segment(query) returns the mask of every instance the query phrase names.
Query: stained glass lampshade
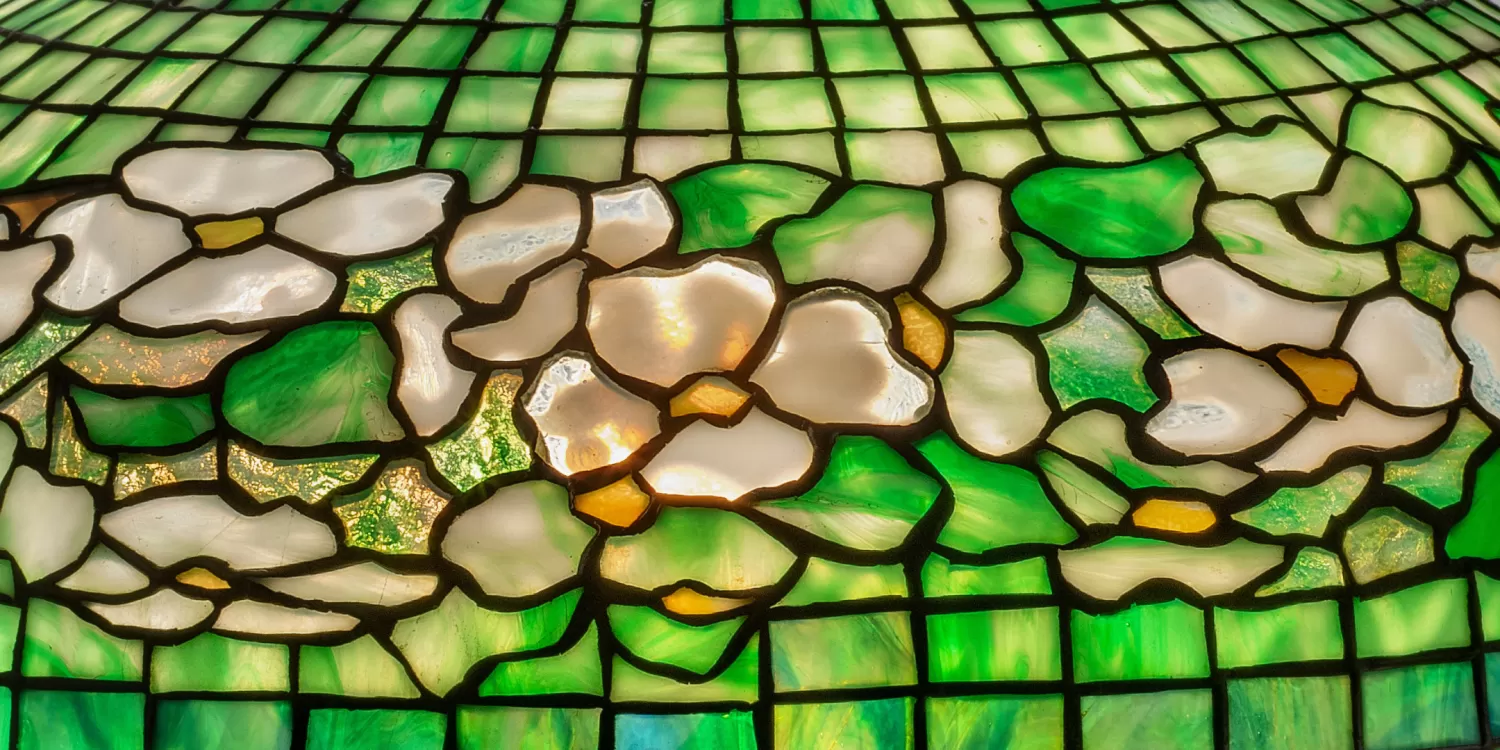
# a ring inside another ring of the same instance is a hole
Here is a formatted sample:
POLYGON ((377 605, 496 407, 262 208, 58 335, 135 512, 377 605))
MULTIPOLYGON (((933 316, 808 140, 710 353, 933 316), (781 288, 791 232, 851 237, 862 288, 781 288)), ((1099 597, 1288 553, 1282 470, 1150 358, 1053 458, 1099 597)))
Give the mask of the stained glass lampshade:
POLYGON ((1492 747, 1500 732, 1500 4, 1475 0, 3 0, 0 30, 0 748, 35 750, 1412 750, 1492 747))

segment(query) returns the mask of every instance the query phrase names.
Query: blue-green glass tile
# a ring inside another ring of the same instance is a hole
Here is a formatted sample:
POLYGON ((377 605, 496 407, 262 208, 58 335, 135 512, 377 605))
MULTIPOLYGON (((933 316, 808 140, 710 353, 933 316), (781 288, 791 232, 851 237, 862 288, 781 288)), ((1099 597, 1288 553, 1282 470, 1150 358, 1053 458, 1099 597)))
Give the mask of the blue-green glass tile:
POLYGON ((1362 678, 1363 726, 1366 750, 1412 750, 1474 744, 1480 736, 1472 669, 1469 661, 1449 664, 1421 665, 1366 672, 1362 678))
POLYGON ((1326 677, 1275 677, 1231 680, 1228 686, 1229 734, 1229 750, 1353 750, 1353 740, 1351 730, 1352 716, 1349 677, 1339 675, 1326 677))
POLYGON ((621 714, 615 718, 615 750, 754 750, 756 746, 753 717, 749 711, 736 711, 719 714, 673 714, 661 715, 621 714))
POLYGON ((157 704, 153 750, 290 750, 292 742, 292 707, 286 702, 222 701, 191 700, 187 701, 163 701, 157 704))

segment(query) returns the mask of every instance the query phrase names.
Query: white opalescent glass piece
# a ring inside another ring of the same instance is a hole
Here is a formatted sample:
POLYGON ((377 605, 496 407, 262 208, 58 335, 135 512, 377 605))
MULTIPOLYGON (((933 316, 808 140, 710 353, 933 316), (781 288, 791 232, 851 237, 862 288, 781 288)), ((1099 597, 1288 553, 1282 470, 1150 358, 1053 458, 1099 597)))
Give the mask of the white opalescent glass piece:
POLYGON ((1402 297, 1388 297, 1368 303, 1359 311, 1342 346, 1359 367, 1376 396, 1393 405, 1408 407, 1434 407, 1450 402, 1459 396, 1462 376, 1462 365, 1451 348, 1439 322, 1402 297))
POLYGON ((1470 390, 1473 398, 1482 408, 1493 416, 1500 417, 1500 298, 1489 292, 1480 290, 1467 293, 1460 297, 1455 304, 1452 331, 1457 342, 1471 364, 1470 390))
POLYGON ((35 228, 36 237, 63 236, 72 241, 73 257, 62 273, 44 293, 48 301, 67 311, 85 311, 110 300, 163 264, 189 250, 190 243, 179 220, 128 206, 120 195, 107 194, 89 197, 63 205, 52 212, 35 228))
POLYGON ((947 186, 943 191, 945 238, 939 265, 922 288, 927 297, 939 307, 950 308, 982 299, 999 287, 1012 272, 1012 261, 1000 245, 1003 226, 1000 210, 1002 195, 1000 188, 985 182, 966 180, 947 186))
POLYGON ((499 304, 520 277, 567 252, 576 243, 582 222, 580 197, 565 188, 534 184, 524 186, 499 205, 462 218, 442 258, 452 283, 461 293, 479 302, 499 304))
POLYGON ((1089 596, 1103 600, 1117 600, 1148 580, 1163 578, 1179 581, 1202 596, 1215 596, 1232 593, 1283 561, 1285 551, 1281 547, 1254 543, 1241 539, 1215 547, 1193 547, 1149 540, 1142 540, 1120 537, 1092 547, 1059 551, 1061 573, 1070 584, 1089 596))
POLYGON ((1328 150, 1302 128, 1289 123, 1279 123, 1267 135, 1257 136, 1229 133, 1205 140, 1194 147, 1218 189, 1226 192, 1274 198, 1287 193, 1311 190, 1317 186, 1326 163, 1331 156, 1328 150))
POLYGON ((531 282, 519 308, 511 317, 496 322, 455 331, 452 335, 454 345, 479 358, 499 362, 510 362, 534 358, 547 353, 576 325, 578 316, 578 296, 582 285, 585 262, 572 259, 531 282))
POLYGON ((148 327, 164 327, 206 323, 213 321, 238 324, 299 315, 316 309, 331 297, 337 284, 335 275, 318 265, 284 250, 270 246, 261 246, 238 254, 216 258, 197 258, 145 285, 120 302, 120 315, 125 320, 148 327))
POLYGON ((681 270, 646 268, 627 271, 590 282, 586 327, 599 357, 624 374, 668 387, 694 372, 734 370, 763 333, 776 299, 774 281, 758 264, 739 259, 714 256, 681 270))
POLYGON ((1171 399, 1147 424, 1147 433, 1170 449, 1189 455, 1221 455, 1249 448, 1275 435, 1307 407, 1298 390, 1289 384, 1267 363, 1237 352, 1224 349, 1198 349, 1174 356, 1163 362, 1163 369, 1170 385, 1171 399))
POLYGON ((591 197, 592 207, 591 225, 584 251, 617 268, 626 266, 664 246, 674 226, 673 215, 658 184, 650 180, 641 180, 631 184, 594 192, 591 197))
POLYGON ((997 331, 961 330, 955 332, 952 356, 940 375, 949 417, 958 436, 975 449, 993 457, 1001 457, 1020 449, 1038 437, 1048 421, 1050 409, 1042 395, 1033 354, 1011 335, 997 331))
POLYGON ((1439 413, 1408 417, 1390 414, 1362 400, 1354 400, 1343 415, 1332 418, 1314 418, 1303 426, 1274 453, 1256 464, 1264 471, 1310 472, 1321 468, 1335 452, 1348 448, 1383 450, 1410 444, 1424 438, 1439 429, 1445 422, 1445 414, 1439 413))
POLYGON ((1467 236, 1488 237, 1493 233, 1484 222, 1451 186, 1440 183, 1414 189, 1420 220, 1419 234, 1440 247, 1452 248, 1467 236))
POLYGON ((59 587, 84 593, 108 595, 124 595, 142 590, 150 585, 150 579, 108 547, 98 544, 78 569, 57 583, 59 587))
POLYGON ((444 335, 448 327, 461 313, 457 303, 445 296, 437 294, 418 294, 404 300, 393 314, 392 321, 400 342, 401 365, 396 392, 398 401, 420 435, 431 436, 454 418, 467 396, 475 378, 474 373, 453 365, 443 347, 444 335))
POLYGON ((428 574, 408 574, 392 571, 376 563, 366 561, 331 570, 296 576, 258 579, 258 583, 273 591, 301 600, 337 604, 361 604, 385 607, 399 606, 430 596, 437 588, 439 581, 437 576, 428 574))
POLYGON ((144 630, 165 631, 181 630, 195 626, 207 619, 214 611, 214 604, 207 600, 185 596, 171 589, 159 589, 151 594, 128 602, 116 604, 86 603, 87 607, 113 625, 144 630))
POLYGON ((1209 333, 1246 349, 1257 350, 1276 344, 1290 344, 1313 349, 1327 348, 1332 342, 1346 302, 1308 302, 1289 298, 1266 289, 1219 262, 1202 256, 1188 256, 1162 266, 1160 270, 1164 293, 1193 323, 1209 333))
MULTIPOLYGON (((0 508, 0 548, 9 552, 28 581, 38 581, 75 562, 87 548, 92 532, 95 514, 92 496, 84 487, 53 485, 41 474, 27 466, 17 466, 13 473, 0 508)), ((7 429, 2 431, 10 447, 6 450, 7 458, 15 446, 14 433, 7 429)))
POLYGON ((660 432, 659 412, 653 404, 619 387, 603 373, 587 355, 576 352, 563 352, 544 363, 530 390, 524 397, 524 408, 539 430, 537 452, 544 461, 565 476, 622 462, 660 432))
POLYGON ((710 497, 734 501, 755 490, 776 487, 798 480, 812 468, 815 447, 806 431, 785 424, 757 409, 751 409, 739 423, 729 427, 719 427, 704 421, 694 422, 673 437, 642 471, 642 477, 657 493, 693 497, 710 497))
POLYGON ((378 254, 409 246, 439 226, 443 220, 443 204, 454 183, 451 177, 437 173, 423 173, 392 181, 350 186, 319 197, 276 218, 274 228, 277 233, 322 252, 341 257, 357 257, 378 254))
POLYGON ((574 576, 585 548, 594 535, 593 529, 570 513, 568 491, 561 486, 545 481, 531 481, 501 488, 483 502, 464 511, 455 518, 440 546, 445 558, 468 571, 488 595, 506 597, 522 597, 535 595, 574 576))
POLYGON ((0 253, 0 340, 8 339, 18 332, 34 308, 34 288, 51 267, 56 255, 54 243, 44 241, 0 253))
POLYGON ((359 624, 359 619, 346 614, 325 612, 304 608, 293 608, 272 603, 250 600, 238 600, 228 604, 221 610, 212 627, 215 631, 252 635, 286 636, 309 635, 349 631, 359 624))
POLYGON ((1252 482, 1256 476, 1211 459, 1183 465, 1153 464, 1135 456, 1127 438, 1127 427, 1123 418, 1116 414, 1101 410, 1091 410, 1078 413, 1054 428, 1048 437, 1049 443, 1104 470, 1123 476, 1128 472, 1135 477, 1153 477, 1152 486, 1182 487, 1200 490, 1215 495, 1227 495, 1252 482))
POLYGON ((1495 289, 1500 290, 1500 245, 1490 247, 1476 244, 1467 251, 1464 257, 1464 263, 1469 273, 1475 277, 1485 282, 1495 289))
POLYGON ((864 295, 841 287, 813 291, 788 304, 772 348, 750 380, 764 388, 777 407, 822 424, 856 423, 898 426, 912 424, 928 414, 935 390, 931 377, 898 357, 889 342, 891 322, 885 311, 864 295))
POLYGON ((106 513, 100 520, 100 527, 106 533, 156 565, 166 567, 191 557, 204 556, 221 560, 234 570, 263 570, 299 564, 329 557, 337 551, 334 536, 327 526, 286 505, 256 517, 240 514, 219 497, 211 495, 180 495, 153 499, 106 513))
POLYGON ((190 147, 156 151, 136 157, 123 167, 122 174, 126 188, 136 197, 167 206, 189 216, 235 214, 256 209, 276 207, 332 179, 335 174, 334 168, 322 154, 312 150, 276 149, 231 149, 212 147, 190 147))

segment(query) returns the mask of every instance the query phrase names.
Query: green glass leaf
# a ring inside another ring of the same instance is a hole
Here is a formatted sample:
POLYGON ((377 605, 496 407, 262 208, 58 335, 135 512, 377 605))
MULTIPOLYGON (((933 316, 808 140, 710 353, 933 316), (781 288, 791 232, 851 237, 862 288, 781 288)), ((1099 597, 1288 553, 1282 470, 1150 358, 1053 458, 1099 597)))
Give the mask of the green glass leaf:
POLYGON ((669 189, 681 212, 683 230, 678 252, 685 254, 713 248, 735 248, 749 243, 762 226, 773 219, 807 212, 827 187, 827 180, 791 167, 771 164, 750 163, 715 167, 669 183, 669 189))
POLYGON ((795 284, 834 278, 854 278, 877 288, 887 288, 910 279, 925 258, 931 245, 936 222, 933 212, 931 195, 921 191, 875 185, 860 184, 848 190, 824 210, 816 215, 787 222, 775 231, 772 244, 786 281, 795 284))
POLYGON ((1085 270, 1085 275, 1097 290, 1124 308, 1137 322, 1151 330, 1164 339, 1172 340, 1199 336, 1200 332, 1165 303, 1155 286, 1149 271, 1144 268, 1120 268, 1090 267, 1085 270))
POLYGON ((1414 242, 1402 242, 1397 244, 1396 255, 1402 288, 1419 298, 1443 310, 1449 309, 1453 292, 1459 281, 1461 274, 1457 261, 1448 255, 1430 249, 1414 242))
POLYGON ((1339 557, 1335 553, 1316 547, 1304 547, 1298 553, 1292 564, 1283 576, 1256 591, 1256 597, 1271 596, 1284 593, 1342 587, 1344 583, 1344 570, 1339 557))
POLYGON ((85 432, 90 440, 100 445, 142 448, 160 447, 187 442, 212 429, 215 422, 208 394, 189 397, 146 396, 130 398, 115 398, 73 386, 69 392, 78 408, 85 432))
POLYGON ((1446 439, 1432 453, 1418 458, 1389 462, 1383 466, 1382 480, 1385 484, 1400 488, 1438 508, 1450 507, 1462 500, 1463 480, 1469 457, 1492 432, 1484 422, 1467 409, 1460 409, 1455 425, 1446 439))
POLYGON ((1022 221, 1082 256, 1104 258, 1130 258, 1160 255, 1181 248, 1193 235, 1193 211, 1203 179, 1191 160, 1179 153, 1124 167, 1094 168, 1070 167, 1050 169, 1030 176, 1014 189, 1013 202, 1022 221))
POLYGON ((521 374, 514 372, 497 372, 492 374, 469 421, 449 435, 425 447, 435 469, 462 493, 491 477, 526 469, 531 465, 532 451, 516 425, 513 408, 522 384, 521 374))
POLYGON ((607 609, 607 617, 611 630, 621 646, 632 654, 645 661, 673 666, 700 675, 705 675, 720 659, 745 622, 743 616, 699 626, 680 622, 647 607, 612 606, 607 609))
POLYGON ((577 643, 561 654, 499 663, 478 690, 480 696, 546 695, 572 693, 603 695, 603 680, 597 628, 592 624, 577 643))
POLYGON ((1062 408, 1067 409, 1080 402, 1095 398, 1112 399, 1139 412, 1146 411, 1159 400, 1145 379, 1145 366, 1150 354, 1149 346, 1132 327, 1096 298, 1092 298, 1076 316, 1059 327, 1040 335, 1040 340, 1048 355, 1050 384, 1062 408))
POLYGON ((1061 257, 1043 242, 1022 233, 1012 233, 1011 239, 1021 259, 1021 272, 1015 283, 997 298, 979 306, 959 313, 956 317, 959 322, 990 323, 1006 323, 1025 326, 1033 326, 1052 320, 1067 307, 1071 298, 1075 277, 1076 263, 1061 257))
POLYGON ((350 264, 347 268, 348 286, 344 300, 340 308, 340 312, 376 313, 396 297, 408 291, 438 285, 432 262, 432 252, 430 246, 397 257, 350 264))
POLYGON ((1340 164, 1333 183, 1324 194, 1299 197, 1296 204, 1312 230, 1319 235, 1335 241, 1353 245, 1360 245, 1383 241, 1400 232, 1407 224, 1412 214, 1413 204, 1406 190, 1386 172, 1368 160, 1358 156, 1350 156, 1340 164))
POLYGON ((1307 487, 1281 487, 1259 504, 1233 514, 1233 519, 1278 536, 1296 534, 1322 536, 1330 519, 1348 510, 1368 483, 1373 470, 1366 466, 1357 466, 1344 470, 1317 484, 1307 487))
POLYGON ((1062 517, 1044 491, 1036 475, 1021 467, 993 462, 972 455, 941 431, 919 441, 915 446, 941 475, 953 493, 954 509, 937 540, 939 544, 970 554, 979 554, 1002 547, 1021 544, 1065 544, 1077 538, 1077 533, 1062 517))

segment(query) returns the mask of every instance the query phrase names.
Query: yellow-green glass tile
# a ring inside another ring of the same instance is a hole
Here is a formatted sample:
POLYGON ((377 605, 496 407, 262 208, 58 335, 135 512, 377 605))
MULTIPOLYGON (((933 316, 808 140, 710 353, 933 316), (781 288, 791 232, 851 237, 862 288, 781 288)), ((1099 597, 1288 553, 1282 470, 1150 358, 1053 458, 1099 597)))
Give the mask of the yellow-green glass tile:
POLYGON ((1067 59, 1067 54, 1053 37, 1044 23, 1035 19, 1007 19, 978 23, 977 29, 996 56, 1004 65, 1013 66, 1062 61, 1067 59))
POLYGON ((131 52, 148 52, 156 50, 165 40, 175 34, 177 30, 193 18, 194 14, 182 11, 157 11, 108 46, 115 49, 131 52))
POLYGON ((1435 65, 1437 61, 1420 48, 1383 21, 1376 20, 1371 22, 1349 26, 1345 29, 1355 39, 1370 49, 1388 64, 1397 70, 1408 71, 1427 66, 1435 65))
POLYGON ((431 120, 448 81, 444 78, 376 76, 365 90, 359 102, 351 123, 355 125, 394 126, 424 126, 431 120))
POLYGON ((889 30, 878 27, 850 27, 838 28, 822 27, 818 32, 830 70, 835 73, 878 71, 898 71, 906 68, 889 30))
POLYGON ((1007 130, 984 130, 968 132, 951 132, 945 135, 964 170, 1002 180, 1021 165, 1043 156, 1045 152, 1039 140, 1030 130, 1016 128, 1007 130))
POLYGON ((647 57, 647 72, 655 74, 725 73, 727 69, 725 46, 725 34, 721 32, 658 32, 652 36, 647 57))
POLYGON ((554 40, 554 32, 552 28, 536 27, 498 31, 490 33, 468 61, 466 67, 472 70, 511 72, 538 72, 542 70, 551 50, 554 40))
POLYGON ((274 69, 256 66, 244 66, 226 62, 216 65, 177 107, 178 111, 228 118, 243 118, 279 77, 280 73, 274 69))
POLYGON ((814 20, 847 21, 871 21, 880 19, 873 0, 811 0, 811 15, 814 20))
POLYGON ((386 67, 407 67, 440 70, 452 70, 458 67, 476 32, 472 27, 457 25, 420 24, 414 27, 391 52, 384 62, 386 67))
POLYGON ((1066 156, 1093 161, 1112 163, 1133 161, 1142 158, 1143 154, 1124 122, 1118 118, 1094 118, 1090 119, 1049 121, 1043 123, 1043 132, 1054 151, 1066 156))
POLYGON ((1239 49, 1271 84, 1278 91, 1323 85, 1333 83, 1334 79, 1322 68, 1289 39, 1282 37, 1274 37, 1241 44, 1239 49))
POLYGON ((666 27, 699 26, 721 26, 724 22, 724 3, 716 0, 655 0, 653 12, 651 16, 651 26, 659 28, 666 27))
POLYGON ((290 63, 297 59, 324 30, 325 24, 321 22, 294 18, 272 18, 231 55, 232 59, 256 62, 278 64, 290 63))
POLYGON ((931 99, 941 121, 945 123, 968 123, 1025 119, 1028 113, 1012 91, 1002 75, 998 73, 955 73, 924 78, 931 99))
POLYGON ((1171 57, 1210 99, 1227 99, 1253 96, 1271 93, 1264 83, 1226 48, 1205 51, 1175 54, 1171 57))
POLYGON ((840 170, 834 137, 827 133, 806 133, 802 134, 782 135, 739 136, 742 156, 747 160, 781 161, 807 166, 830 173, 836 173, 840 170))
POLYGON ((624 137, 608 136, 542 136, 537 138, 530 168, 530 173, 572 177, 599 182, 606 182, 620 179, 625 143, 624 137))
POLYGON ((1443 61, 1452 61, 1469 54, 1469 50, 1462 44, 1449 36, 1416 13, 1406 13, 1390 18, 1391 24, 1443 61))
POLYGON ((728 81, 721 79, 674 79, 653 77, 646 79, 642 93, 638 123, 639 127, 650 130, 727 130, 729 125, 727 112, 728 92, 728 81))
POLYGON ((105 114, 89 125, 37 178, 45 180, 80 175, 101 175, 109 173, 116 161, 124 152, 147 139, 160 121, 156 118, 129 115, 105 114))
POLYGON ((246 134, 247 140, 281 143, 291 143, 321 148, 327 145, 331 135, 325 131, 285 128, 252 128, 246 134))
POLYGON ((167 51, 209 54, 221 54, 233 45, 255 25, 257 19, 253 16, 207 14, 199 17, 197 21, 166 46, 167 51))
POLYGON ((47 97, 47 102, 58 104, 93 104, 101 99, 130 76, 139 65, 141 61, 122 58, 96 57, 47 97))
POLYGON ((420 4, 420 0, 360 0, 351 13, 351 17, 357 19, 404 21, 414 15, 420 4))
POLYGON ((641 21, 641 4, 611 0, 577 0, 570 18, 576 22, 606 22, 636 24, 641 21))
POLYGON ((886 0, 887 6, 890 10, 893 17, 899 20, 910 19, 925 19, 948 18, 956 17, 957 14, 949 0, 886 0))
POLYGON ((540 83, 536 78, 489 78, 469 76, 461 79, 444 127, 449 132, 520 132, 526 130, 529 124, 540 83))
POLYGON ((141 67, 129 84, 110 100, 113 105, 124 107, 167 108, 177 101, 188 88, 214 64, 210 61, 163 58, 154 60, 141 67))
POLYGON ((65 41, 84 46, 93 47, 102 45, 141 19, 147 12, 147 8, 130 5, 117 4, 96 15, 64 37, 65 41))
POLYGON ((479 20, 485 17, 490 4, 488 0, 432 0, 422 12, 422 18, 453 20, 479 20))
POLYGON ((1214 43, 1216 39, 1195 22, 1172 5, 1149 5, 1124 9, 1125 16, 1158 44, 1163 47, 1170 49, 1203 45, 1214 43))
POLYGON ((0 141, 0 188, 9 188, 20 184, 26 180, 50 158, 54 149, 84 121, 85 117, 69 114, 34 110, 14 126, 0 141))
POLYGON ((734 30, 739 74, 751 74, 804 72, 813 70, 813 57, 811 35, 807 30, 795 28, 752 28, 742 27, 734 30))
POLYGON ((1146 46, 1112 16, 1103 13, 1058 17, 1055 22, 1062 33, 1086 56, 1092 58, 1146 51, 1146 46))
POLYGON ((502 22, 531 23, 549 24, 559 22, 566 8, 566 0, 502 0, 500 7, 495 16, 495 20, 502 22))
POLYGON ((1016 76, 1032 105, 1043 116, 1060 116, 1099 113, 1117 109, 1116 104, 1095 80, 1086 66, 1075 64, 1066 64, 1016 70, 1016 76))
POLYGON ((626 104, 630 91, 631 79, 559 78, 553 80, 541 125, 542 129, 619 129, 623 124, 626 104))
POLYGON ((1327 25, 1290 0, 1256 0, 1252 7, 1263 18, 1281 31, 1291 33, 1302 32, 1323 27, 1327 25))
POLYGON ((1227 41, 1233 42, 1271 34, 1274 30, 1233 0, 1182 0, 1181 5, 1201 23, 1227 41))
POLYGON ((523 148, 520 140, 495 140, 453 137, 436 139, 428 155, 427 166, 439 169, 456 169, 465 173, 469 183, 470 201, 483 202, 498 196, 519 174, 523 148))
POLYGON ((563 40, 555 70, 566 72, 613 72, 618 73, 633 72, 637 69, 642 37, 638 30, 629 29, 573 27, 563 40))
POLYGON ((845 127, 857 129, 916 128, 926 125, 912 77, 903 75, 835 78, 835 88, 843 111, 845 127))
POLYGON ((904 32, 921 69, 930 71, 972 68, 992 68, 990 59, 967 26, 952 25, 907 27, 904 32))
POLYGON ((421 133, 351 133, 342 137, 337 144, 338 150, 351 161, 354 177, 363 178, 416 164, 422 141, 421 133))
POLYGON ((1340 79, 1348 83, 1358 83, 1391 75, 1392 71, 1379 61, 1372 57, 1345 35, 1337 33, 1308 37, 1298 37, 1296 43, 1340 79))
POLYGON ((1108 88, 1128 107, 1137 108, 1188 103, 1197 101, 1197 97, 1173 75, 1161 61, 1153 58, 1138 58, 1130 60, 1101 63, 1095 66, 1095 70, 1108 88))
POLYGON ((301 64, 309 66, 361 66, 370 64, 390 43, 398 31, 398 27, 382 25, 350 23, 340 26, 302 60, 301 64))
POLYGON ((321 73, 297 72, 283 81, 255 119, 263 121, 314 124, 327 124, 333 122, 350 98, 363 82, 366 76, 358 73, 334 72, 321 73))
POLYGON ((54 86, 87 60, 87 55, 77 52, 59 50, 48 53, 36 59, 24 69, 17 73, 0 88, 0 94, 18 99, 33 99, 54 86))
POLYGON ((742 120, 747 131, 753 132, 831 128, 835 125, 833 114, 822 79, 788 79, 784 80, 740 80, 737 87, 742 120))

